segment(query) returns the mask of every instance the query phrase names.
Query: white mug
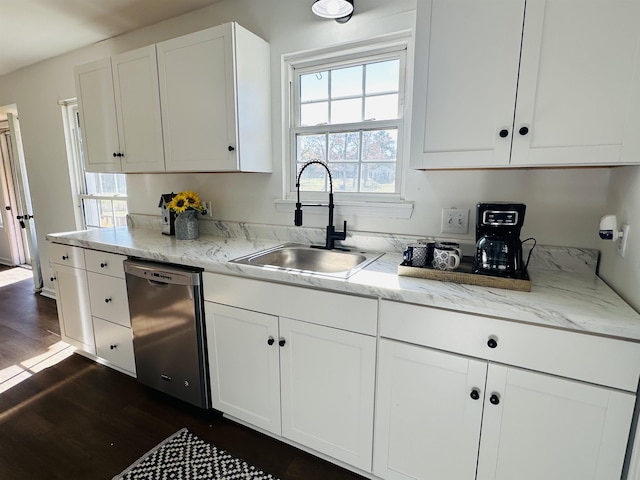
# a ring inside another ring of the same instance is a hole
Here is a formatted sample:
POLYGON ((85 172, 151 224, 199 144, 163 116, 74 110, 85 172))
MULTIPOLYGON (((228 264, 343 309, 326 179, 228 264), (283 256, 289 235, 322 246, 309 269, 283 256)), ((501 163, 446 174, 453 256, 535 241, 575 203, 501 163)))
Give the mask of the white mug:
POLYGON ((434 250, 433 268, 440 270, 453 270, 457 269, 460 265, 461 258, 458 252, 455 248, 451 247, 436 246, 434 250))

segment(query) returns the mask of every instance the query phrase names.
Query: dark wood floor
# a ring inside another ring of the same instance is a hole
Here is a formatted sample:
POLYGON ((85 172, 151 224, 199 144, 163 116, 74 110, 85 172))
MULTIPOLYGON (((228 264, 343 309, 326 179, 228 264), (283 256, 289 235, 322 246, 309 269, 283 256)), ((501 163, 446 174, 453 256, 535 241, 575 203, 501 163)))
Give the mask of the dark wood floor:
MULTIPOLYGON (((0 479, 40 479, 109 480, 172 433, 184 427, 204 440, 283 480, 316 479, 354 480, 363 478, 299 450, 223 418, 218 412, 201 410, 140 385, 134 379, 91 361, 76 353, 61 362, 37 373, 0 394, 0 479)), ((33 356, 59 341, 57 315, 54 301, 33 293, 32 281, 27 280, 0 288, 0 372, 33 356)))

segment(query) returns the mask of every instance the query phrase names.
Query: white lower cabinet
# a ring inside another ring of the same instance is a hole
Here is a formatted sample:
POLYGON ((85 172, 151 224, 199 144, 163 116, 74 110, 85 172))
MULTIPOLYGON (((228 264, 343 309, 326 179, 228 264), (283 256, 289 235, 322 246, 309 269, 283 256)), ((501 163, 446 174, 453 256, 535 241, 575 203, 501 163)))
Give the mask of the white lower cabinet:
POLYGON ((106 360, 111 364, 131 373, 136 371, 131 329, 118 324, 97 317, 93 317, 93 322, 96 341, 96 355, 106 360))
POLYGON ((372 462, 376 348, 376 337, 333 326, 353 322, 364 330, 375 329, 377 304, 375 300, 205 273, 205 312, 213 407, 231 416, 364 471, 371 472, 372 462), (323 310, 332 326, 323 325, 317 310, 323 310), (260 313, 255 311, 255 306, 262 298, 264 302, 260 313), (307 300, 299 310, 296 305, 301 298, 307 300), (328 297, 335 297, 337 303, 327 303, 328 297), (234 306, 217 303, 221 301, 230 302, 234 306), (296 310, 298 319, 290 318, 296 310), (331 314, 336 305, 342 307, 331 314), (317 302, 323 309, 314 308, 317 302))
POLYGON ((381 338, 379 347, 374 450, 374 474, 384 479, 443 480, 584 480, 613 480, 621 477, 636 398, 633 378, 637 386, 640 345, 618 340, 574 334, 577 342, 563 346, 546 341, 563 332, 482 317, 392 302, 382 301, 380 326, 381 338), (599 385, 594 382, 606 377, 604 369, 624 370, 623 375, 611 375, 613 384, 599 385), (603 366, 600 370, 579 372, 579 365, 600 360, 603 366), (559 358, 561 348, 568 365, 545 362, 542 358, 559 358), (597 343, 591 351, 582 350, 581 339, 597 343), (558 375, 567 371, 574 372, 581 380, 558 375), (545 372, 518 367, 538 364, 545 372), (512 354, 521 351, 521 362, 512 354))
POLYGON ((390 340, 382 339, 380 344, 374 465, 374 474, 387 479, 489 480, 590 479, 611 479, 620 478, 635 399, 630 393, 505 366, 390 340))
POLYGON ((275 434, 281 435, 280 416, 280 399, 278 321, 277 317, 205 301, 205 313, 213 407, 232 416, 275 434))
POLYGON ((95 354, 95 347, 93 325, 91 319, 91 311, 85 262, 84 249, 76 247, 52 243, 49 247, 50 264, 53 275, 54 286, 56 294, 56 302, 62 340, 88 353, 95 354))

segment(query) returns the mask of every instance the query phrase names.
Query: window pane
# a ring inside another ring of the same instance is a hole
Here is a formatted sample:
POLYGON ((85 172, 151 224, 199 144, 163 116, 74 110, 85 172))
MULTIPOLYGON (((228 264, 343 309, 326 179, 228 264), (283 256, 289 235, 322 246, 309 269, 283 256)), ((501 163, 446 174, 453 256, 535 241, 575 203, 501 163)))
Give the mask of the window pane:
POLYGON ((83 199, 83 204, 85 220, 86 227, 92 227, 96 228, 100 226, 100 217, 98 205, 98 201, 94 199, 83 199))
MULTIPOLYGON (((300 187, 301 191, 328 191, 328 176, 325 169, 321 165, 312 164, 305 169, 300 179, 300 187)), ((297 172, 300 172, 300 170, 304 164, 299 162, 297 165, 297 172)))
POLYGON ((126 216, 128 212, 127 203, 125 200, 114 200, 113 203, 114 215, 115 213, 114 222, 114 226, 127 226, 127 221, 126 216))
POLYGON ((360 190, 362 192, 385 193, 395 193, 395 173, 396 171, 394 163, 362 163, 362 176, 360 190))
POLYGON ((301 115, 300 122, 301 126, 312 126, 316 125, 327 124, 329 120, 328 117, 328 102, 320 102, 316 103, 306 104, 301 105, 301 115))
POLYGON ((363 153, 362 157, 363 161, 377 161, 381 160, 390 161, 395 161, 397 157, 397 129, 389 129, 387 130, 367 131, 363 132, 363 153))
POLYGON ((390 95, 384 95, 372 97, 367 97, 365 100, 365 114, 364 116, 365 120, 385 120, 398 118, 398 94, 392 94, 390 95))
POLYGON ((362 96, 362 78, 363 66, 354 66, 356 67, 351 67, 334 70, 332 71, 331 82, 331 99, 349 96, 362 96))
POLYGON ((114 221, 113 206, 111 200, 99 200, 100 210, 100 227, 114 227, 114 221))
POLYGON ((367 95, 378 93, 391 92, 395 92, 399 91, 399 67, 400 63, 398 59, 366 65, 366 87, 365 91, 367 95))
POLYGON ((344 161, 359 161, 359 132, 349 132, 347 133, 337 133, 329 135, 329 149, 328 158, 329 162, 344 161))
POLYGON ((359 168, 359 164, 355 163, 344 163, 340 164, 331 164, 330 167, 332 174, 333 186, 334 192, 358 192, 359 168))
POLYGON ((326 141, 326 135, 301 135, 297 137, 297 156, 298 154, 297 163, 305 163, 311 160, 318 160, 325 161, 326 141))
POLYGON ((99 173, 100 182, 100 186, 101 190, 97 193, 116 194, 116 183, 114 177, 113 179, 113 174, 105 174, 99 173))
POLYGON ((328 71, 322 71, 320 72, 316 72, 300 76, 300 99, 302 103, 317 100, 323 100, 328 99, 328 77, 329 79, 328 71))
POLYGON ((360 98, 354 99, 334 101, 331 104, 331 124, 357 122, 362 121, 362 99, 360 98))

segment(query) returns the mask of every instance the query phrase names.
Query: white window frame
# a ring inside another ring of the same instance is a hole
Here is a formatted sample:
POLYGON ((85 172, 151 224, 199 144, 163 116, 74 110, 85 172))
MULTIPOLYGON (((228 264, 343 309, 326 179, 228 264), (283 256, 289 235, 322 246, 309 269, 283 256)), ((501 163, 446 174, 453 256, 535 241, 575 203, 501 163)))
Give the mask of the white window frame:
MULTIPOLYGON (((317 50, 287 54, 282 57, 283 90, 282 94, 284 115, 283 122, 283 201, 276 201, 277 210, 283 212, 292 210, 291 203, 295 201, 296 193, 296 134, 313 132, 320 130, 335 132, 348 130, 352 131, 390 126, 398 127, 396 169, 396 193, 334 192, 336 203, 336 210, 340 213, 383 217, 410 218, 413 208, 413 203, 404 201, 405 177, 409 164, 408 147, 409 143, 410 89, 411 67, 411 31, 404 31, 377 38, 337 45, 317 50), (392 58, 400 58, 399 119, 370 122, 363 122, 314 127, 297 127, 298 105, 296 98, 297 74, 324 68, 333 69, 346 65, 363 64, 372 61, 383 61, 392 58)), ((305 201, 326 201, 327 192, 310 192, 304 191, 305 201)))

